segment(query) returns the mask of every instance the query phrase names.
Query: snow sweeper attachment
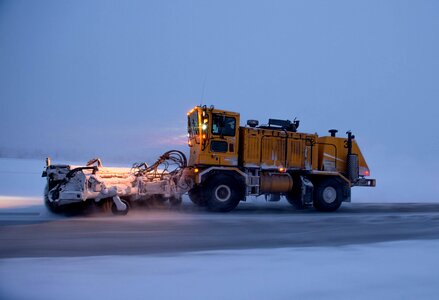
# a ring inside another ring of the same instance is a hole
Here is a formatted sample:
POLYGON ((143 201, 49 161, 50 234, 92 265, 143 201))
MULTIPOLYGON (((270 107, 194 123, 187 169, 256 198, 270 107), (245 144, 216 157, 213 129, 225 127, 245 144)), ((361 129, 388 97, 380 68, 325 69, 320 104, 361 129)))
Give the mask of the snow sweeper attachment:
POLYGON ((52 165, 49 158, 46 159, 46 166, 42 176, 48 178, 44 193, 46 207, 54 213, 80 211, 92 204, 111 209, 114 214, 125 215, 132 204, 136 203, 149 205, 168 202, 173 206, 179 205, 183 194, 192 188, 193 184, 192 177, 186 174, 192 170, 187 167, 187 159, 181 151, 172 150, 165 153, 153 164, 149 166, 145 163, 136 163, 130 168, 103 167, 99 158, 90 160, 85 166, 63 165, 52 165))

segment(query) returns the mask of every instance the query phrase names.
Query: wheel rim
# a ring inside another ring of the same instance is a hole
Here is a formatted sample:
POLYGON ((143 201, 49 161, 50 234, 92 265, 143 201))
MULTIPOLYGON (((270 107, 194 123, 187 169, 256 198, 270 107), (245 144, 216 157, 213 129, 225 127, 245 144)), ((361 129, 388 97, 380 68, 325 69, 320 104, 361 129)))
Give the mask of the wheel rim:
POLYGON ((331 186, 327 186, 323 191, 323 199, 327 204, 332 203, 336 200, 337 196, 337 192, 336 189, 331 186))
POLYGON ((215 197, 218 201, 223 202, 224 202, 228 201, 231 197, 231 188, 226 185, 219 185, 215 190, 215 197))

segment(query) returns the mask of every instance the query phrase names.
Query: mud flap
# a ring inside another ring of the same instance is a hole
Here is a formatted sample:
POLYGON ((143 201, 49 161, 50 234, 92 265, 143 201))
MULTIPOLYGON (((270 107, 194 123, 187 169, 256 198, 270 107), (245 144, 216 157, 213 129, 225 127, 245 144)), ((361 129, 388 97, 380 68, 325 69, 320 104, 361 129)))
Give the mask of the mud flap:
POLYGON ((347 185, 345 185, 343 189, 343 202, 351 202, 351 188, 347 185))
POLYGON ((302 202, 305 206, 311 206, 313 203, 313 191, 314 187, 311 181, 304 177, 305 176, 300 176, 301 182, 302 192, 301 196, 302 202))

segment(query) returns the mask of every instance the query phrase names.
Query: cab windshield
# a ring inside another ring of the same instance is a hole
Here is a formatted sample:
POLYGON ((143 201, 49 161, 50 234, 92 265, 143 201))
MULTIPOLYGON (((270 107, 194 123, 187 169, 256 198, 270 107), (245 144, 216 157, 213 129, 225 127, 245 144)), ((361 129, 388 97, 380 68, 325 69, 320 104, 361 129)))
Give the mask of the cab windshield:
POLYGON ((236 119, 234 117, 230 117, 218 114, 213 114, 212 117, 212 134, 214 135, 229 136, 235 136, 236 123, 236 119))

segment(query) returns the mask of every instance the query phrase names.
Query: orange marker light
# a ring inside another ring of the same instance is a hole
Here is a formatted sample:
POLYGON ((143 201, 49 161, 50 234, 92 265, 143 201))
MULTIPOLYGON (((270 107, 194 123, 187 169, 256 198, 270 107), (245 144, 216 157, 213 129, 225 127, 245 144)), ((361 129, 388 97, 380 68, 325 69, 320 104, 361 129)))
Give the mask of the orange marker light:
POLYGON ((198 173, 199 171, 198 167, 197 169, 196 167, 194 170, 195 173, 198 173))
POLYGON ((282 167, 280 168, 279 169, 280 172, 285 172, 285 168, 282 167))

